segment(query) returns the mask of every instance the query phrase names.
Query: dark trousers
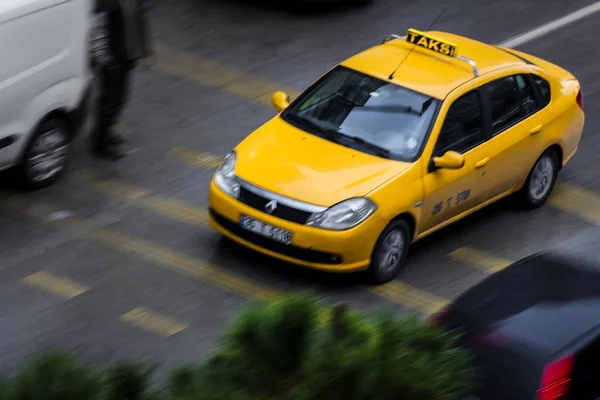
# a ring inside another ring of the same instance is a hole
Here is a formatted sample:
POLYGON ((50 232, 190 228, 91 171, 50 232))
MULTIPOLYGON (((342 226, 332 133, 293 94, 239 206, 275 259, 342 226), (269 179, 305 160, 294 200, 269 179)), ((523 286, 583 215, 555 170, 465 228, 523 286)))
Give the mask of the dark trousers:
POLYGON ((130 88, 130 74, 134 68, 134 64, 118 64, 101 70, 97 74, 99 92, 97 102, 95 127, 92 133, 92 145, 97 148, 100 148, 111 144, 112 134, 111 129, 120 116, 125 105, 128 99, 130 88))

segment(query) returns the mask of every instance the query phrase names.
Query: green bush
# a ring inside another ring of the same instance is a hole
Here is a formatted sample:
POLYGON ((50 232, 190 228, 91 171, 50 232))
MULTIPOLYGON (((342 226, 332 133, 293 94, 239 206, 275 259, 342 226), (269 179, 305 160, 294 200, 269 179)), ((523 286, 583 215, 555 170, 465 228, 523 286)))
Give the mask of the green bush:
POLYGON ((7 386, 8 398, 16 400, 71 400, 92 399, 96 398, 99 388, 99 377, 86 367, 80 366, 73 356, 57 352, 46 352, 24 363, 16 377, 7 386))
POLYGON ((250 398, 292 400, 299 399, 364 400, 418 400, 457 400, 468 388, 468 356, 456 346, 456 338, 435 328, 430 328, 413 319, 396 319, 385 314, 369 319, 343 305, 328 308, 306 295, 295 295, 278 302, 250 307, 242 313, 206 365, 201 379, 210 382, 213 387, 224 387, 236 393, 242 393, 250 398))
POLYGON ((173 370, 167 383, 157 391, 152 391, 150 382, 154 368, 138 363, 118 363, 99 373, 79 364, 72 356, 60 353, 45 353, 25 362, 15 377, 0 385, 0 400, 265 400, 457 400, 468 388, 468 355, 456 346, 456 338, 435 328, 428 327, 416 320, 382 315, 369 318, 342 305, 330 307, 305 294, 298 294, 271 303, 251 305, 240 314, 208 359, 195 365, 187 365, 173 370))
POLYGON ((142 364, 129 362, 123 362, 115 365, 106 370, 103 379, 101 391, 101 400, 148 400, 150 391, 149 388, 149 381, 154 368, 142 364))

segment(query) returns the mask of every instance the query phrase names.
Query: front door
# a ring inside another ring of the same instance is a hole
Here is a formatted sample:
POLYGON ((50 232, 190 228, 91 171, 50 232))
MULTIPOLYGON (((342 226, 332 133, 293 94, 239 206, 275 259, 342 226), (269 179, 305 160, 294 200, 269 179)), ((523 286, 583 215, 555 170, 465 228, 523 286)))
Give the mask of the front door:
POLYGON ((419 227, 419 232, 423 233, 447 221, 485 201, 487 161, 489 156, 486 152, 484 144, 487 136, 484 121, 482 105, 482 98, 479 88, 469 92, 456 99, 449 108, 433 151, 433 157, 440 157, 448 151, 455 151, 464 155, 465 163, 461 169, 446 169, 428 170, 423 179, 424 195, 422 221, 419 227))

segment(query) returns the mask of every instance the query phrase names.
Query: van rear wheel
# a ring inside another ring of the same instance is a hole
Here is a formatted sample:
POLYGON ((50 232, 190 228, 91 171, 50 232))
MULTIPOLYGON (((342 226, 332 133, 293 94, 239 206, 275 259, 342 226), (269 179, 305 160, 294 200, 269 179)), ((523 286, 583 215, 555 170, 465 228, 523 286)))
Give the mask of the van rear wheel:
POLYGON ((56 182, 62 175, 66 169, 70 148, 70 138, 68 125, 60 119, 52 119, 42 123, 34 133, 24 153, 19 168, 19 178, 22 185, 25 189, 35 190, 50 186, 56 182))

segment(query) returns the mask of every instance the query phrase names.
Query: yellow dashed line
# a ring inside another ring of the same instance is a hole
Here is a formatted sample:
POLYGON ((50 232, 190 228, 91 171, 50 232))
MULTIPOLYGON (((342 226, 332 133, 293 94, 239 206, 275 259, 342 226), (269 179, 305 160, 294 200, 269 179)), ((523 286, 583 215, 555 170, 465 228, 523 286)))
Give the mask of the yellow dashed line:
MULTIPOLYGON (((104 181, 97 184, 93 176, 88 173, 85 180, 79 179, 82 183, 107 195, 133 201, 149 209, 160 212, 164 215, 190 223, 203 225, 207 224, 207 215, 205 210, 173 199, 156 199, 149 195, 148 191, 128 185, 122 182, 104 181), (136 197, 140 193, 144 193, 146 197, 142 198, 136 197)), ((433 309, 437 309, 447 301, 438 297, 400 282, 387 284, 385 289, 373 289, 373 292, 418 311, 429 312, 433 309)), ((182 259, 180 255, 175 256, 170 252, 163 250, 157 251, 155 247, 136 239, 127 239, 127 246, 134 251, 142 256, 152 254, 153 259, 161 259, 165 263, 169 263, 177 257, 178 261, 174 264, 179 266, 190 265, 190 260, 182 259)), ((239 280, 233 282, 230 277, 227 281, 233 288, 237 287, 252 297, 255 289, 248 287, 246 282, 239 280)), ((96 235, 99 239, 117 246, 123 246, 121 238, 114 239, 114 234, 107 236, 102 233, 95 232, 91 235, 96 235)), ((221 274, 216 268, 211 271, 212 276, 221 274)), ((225 281, 224 277, 219 277, 220 285, 225 281)))
POLYGON ((448 304, 448 300, 425 291, 416 288, 404 283, 398 281, 394 281, 383 285, 371 288, 372 292, 378 295, 400 304, 407 306, 412 309, 428 315, 432 314, 438 311, 448 304))
MULTIPOLYGON (((257 301, 263 301, 279 297, 281 293, 263 286, 257 282, 234 273, 217 267, 178 251, 165 247, 153 242, 126 235, 107 228, 102 228, 91 230, 86 230, 82 223, 73 217, 55 221, 55 223, 64 228, 81 231, 85 235, 106 245, 137 256, 186 276, 205 281, 234 293, 243 295, 257 301)), ((371 289, 371 292, 420 312, 430 314, 445 306, 447 300, 401 282, 393 282, 371 289)), ((37 218, 43 218, 53 212, 24 198, 7 202, 15 211, 37 218)))
POLYGON ((151 192, 145 189, 137 188, 134 186, 117 180, 109 179, 102 179, 92 172, 84 170, 74 171, 71 178, 76 182, 84 185, 99 192, 108 194, 122 201, 131 202, 140 201, 150 196, 151 192))
POLYGON ((145 330, 167 337, 171 336, 187 328, 188 325, 177 322, 167 317, 154 312, 144 307, 139 307, 128 312, 120 316, 119 319, 124 322, 145 330))
POLYGON ((169 155, 176 158, 185 163, 196 167, 203 168, 217 168, 221 163, 224 157, 209 154, 196 152, 187 148, 179 146, 174 148, 169 151, 169 155))
POLYGON ((469 247, 464 247, 456 250, 449 254, 448 257, 466 264, 471 267, 492 273, 496 272, 506 267, 511 264, 510 260, 494 256, 486 252, 469 247))
MULTIPOLYGON (((61 228, 79 231, 83 235, 109 246, 127 253, 132 253, 161 267, 167 268, 183 275, 208 282, 237 294, 241 294, 256 300, 265 300, 280 296, 277 292, 269 289, 250 279, 226 270, 221 269, 201 260, 197 259, 186 254, 155 243, 120 233, 108 228, 89 229, 79 220, 73 216, 52 222, 61 228)), ((19 198, 7 199, 3 202, 17 212, 36 218, 44 218, 54 211, 46 208, 27 199, 21 197, 19 198)))
POLYGON ((89 288, 68 279, 56 276, 47 272, 40 271, 29 276, 23 279, 23 282, 66 299, 70 299, 79 295, 89 290, 89 288))
POLYGON ((73 174, 73 179, 78 183, 98 192, 125 202, 132 202, 152 211, 159 213, 172 218, 203 227, 208 226, 208 216, 206 210, 203 208, 191 205, 185 202, 171 198, 162 198, 152 195, 150 191, 129 184, 122 181, 111 179, 103 179, 89 171, 80 171, 73 174))
POLYGON ((148 208, 161 212, 165 215, 196 225, 203 226, 208 226, 208 212, 203 208, 197 207, 176 199, 166 198, 165 199, 153 198, 144 199, 143 204, 148 208))
POLYGON ((159 265, 188 276, 204 280, 235 293, 258 299, 267 299, 274 295, 270 290, 250 280, 228 271, 223 270, 180 252, 162 246, 156 243, 136 238, 103 228, 89 232, 89 236, 99 241, 153 262, 159 265))
POLYGON ((600 224, 600 196, 590 191, 567 183, 561 182, 555 186, 552 194, 548 200, 550 205, 564 212, 583 219, 593 224, 600 224))
POLYGON ((156 55, 154 59, 155 67, 168 74, 191 80, 199 85, 213 87, 225 92, 242 98, 260 102, 270 106, 271 102, 271 96, 274 92, 282 90, 289 94, 292 99, 298 96, 298 92, 290 88, 283 88, 278 84, 257 76, 250 75, 238 70, 164 45, 158 44, 155 47, 156 55))

